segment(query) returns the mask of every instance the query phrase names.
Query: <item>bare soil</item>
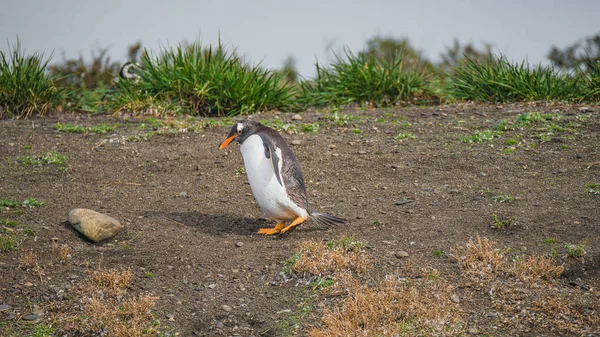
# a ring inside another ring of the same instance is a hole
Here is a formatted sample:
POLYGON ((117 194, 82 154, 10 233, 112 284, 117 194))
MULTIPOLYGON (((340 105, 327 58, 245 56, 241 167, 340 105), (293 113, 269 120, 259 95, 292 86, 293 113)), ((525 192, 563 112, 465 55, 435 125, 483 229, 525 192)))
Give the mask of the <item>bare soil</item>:
MULTIPOLYGON (((220 152, 218 146, 232 125, 216 126, 192 132, 171 131, 136 143, 127 139, 142 132, 138 126, 144 119, 57 113, 42 119, 0 120, 0 199, 24 200, 30 196, 45 202, 45 206, 0 212, 0 217, 28 225, 37 234, 25 238, 20 248, 34 249, 42 273, 19 267, 19 250, 0 254, 0 303, 12 309, 0 312, 0 334, 9 335, 20 327, 35 324, 20 319, 36 306, 46 309, 41 322, 51 318, 52 306, 91 270, 99 267, 131 270, 135 278, 129 292, 159 296, 155 311, 163 329, 184 336, 303 336, 309 328, 319 327, 323 307, 335 300, 280 274, 302 241, 338 239, 345 235, 368 242, 367 251, 375 262, 367 280, 377 280, 388 274, 401 274, 407 262, 431 266, 457 287, 472 335, 564 335, 560 330, 528 324, 507 325, 489 296, 465 277, 451 252, 479 234, 496 242, 516 256, 553 254, 566 268, 556 288, 588 297, 600 286, 600 196, 588 192, 587 184, 600 184, 600 109, 573 106, 497 105, 467 105, 342 111, 338 115, 353 115, 346 125, 327 119, 331 112, 305 112, 301 122, 291 120, 292 114, 261 114, 255 119, 280 119, 290 124, 324 122, 317 132, 282 133, 288 141, 301 141, 292 147, 302 166, 312 208, 347 219, 347 225, 323 227, 307 222, 285 236, 267 237, 255 234, 259 228, 275 225, 263 216, 253 200, 237 143, 220 152), (108 241, 97 244, 85 240, 65 222, 70 209, 91 208, 124 222, 126 230, 108 241), (556 132, 543 142, 535 136, 543 132, 539 123, 508 131, 491 141, 469 144, 460 140, 477 129, 492 129, 502 118, 514 123, 518 114, 536 111, 561 115, 557 123, 569 129, 556 132), (51 150, 67 156, 66 170, 52 164, 34 168, 14 163, 17 156, 40 154, 51 150), (120 128, 106 134, 59 133, 53 128, 57 122, 88 126, 104 123, 120 123, 120 128), (70 246, 72 258, 65 263, 56 263, 50 248, 52 241, 70 246), (564 245, 585 243, 584 258, 568 258, 564 245), (493 215, 514 221, 502 229, 492 227, 493 215), (395 140, 399 132, 411 132, 417 138, 395 140), (306 303, 314 308, 306 315, 297 314, 306 303), (506 145, 507 139, 517 139, 518 145, 506 145), (409 257, 397 257, 400 250, 408 253, 409 257), (513 197, 509 203, 498 196, 513 197)), ((586 327, 580 334, 599 333, 598 325, 586 327)))

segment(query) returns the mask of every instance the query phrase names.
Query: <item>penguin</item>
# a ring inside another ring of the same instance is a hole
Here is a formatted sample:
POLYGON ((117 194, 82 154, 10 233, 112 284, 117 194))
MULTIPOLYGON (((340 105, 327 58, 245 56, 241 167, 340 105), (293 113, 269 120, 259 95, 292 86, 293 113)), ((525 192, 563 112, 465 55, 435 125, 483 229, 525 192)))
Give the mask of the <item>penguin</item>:
POLYGON ((234 140, 239 142, 248 180, 254 197, 259 207, 268 218, 277 222, 275 228, 261 228, 257 233, 265 235, 283 234, 304 222, 309 218, 322 225, 344 224, 345 220, 329 214, 316 212, 310 209, 304 180, 299 163, 289 146, 278 132, 255 121, 247 119, 233 125, 226 139, 220 144, 219 149, 224 149, 234 140))

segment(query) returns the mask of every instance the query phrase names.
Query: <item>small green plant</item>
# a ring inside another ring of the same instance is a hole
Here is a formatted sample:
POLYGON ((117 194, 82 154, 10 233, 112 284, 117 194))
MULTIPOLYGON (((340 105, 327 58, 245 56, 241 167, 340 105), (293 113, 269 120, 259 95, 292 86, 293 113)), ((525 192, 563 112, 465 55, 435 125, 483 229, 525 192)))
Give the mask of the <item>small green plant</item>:
POLYGON ((72 133, 89 133, 89 132, 97 134, 101 134, 113 131, 120 125, 118 124, 106 124, 102 123, 91 127, 84 127, 67 123, 64 124, 59 122, 53 128, 59 132, 72 133))
POLYGON ((317 279, 313 281, 308 285, 314 289, 312 290, 329 288, 334 286, 335 282, 334 280, 327 278, 325 278, 317 277, 317 279))
POLYGON ((518 140, 511 138, 510 138, 505 141, 505 145, 510 146, 514 146, 518 144, 519 142, 518 140))
POLYGON ((46 202, 40 201, 32 197, 28 197, 28 198, 21 202, 16 200, 10 199, 0 199, 0 212, 3 212, 2 208, 14 208, 19 207, 26 208, 39 207, 45 205, 45 203, 46 202))
POLYGON ((145 273, 145 277, 149 279, 153 279, 157 276, 152 272, 148 271, 146 272, 145 273))
POLYGON ((539 133, 541 134, 534 135, 534 139, 535 138, 539 139, 541 143, 544 143, 552 141, 552 133, 539 133))
POLYGON ((502 218, 498 217, 496 214, 492 214, 492 220, 491 227, 495 229, 504 229, 508 227, 513 226, 516 222, 516 217, 502 218))
POLYGON ((493 128, 493 130, 503 132, 511 129, 511 127, 507 120, 500 120, 493 128))
POLYGON ((319 131, 320 127, 321 126, 317 123, 306 123, 304 124, 300 124, 298 125, 298 129, 302 132, 307 132, 314 133, 319 131))
POLYGON ((55 151, 50 151, 45 153, 40 156, 19 156, 14 160, 24 166, 31 166, 38 167, 49 164, 64 165, 69 158, 65 155, 60 154, 55 151))
POLYGON ((143 133, 141 134, 130 136, 126 139, 129 141, 133 142, 137 142, 146 141, 152 139, 156 133, 157 132, 151 131, 149 132, 143 133))
POLYGON ((555 239, 551 237, 548 237, 543 240, 544 243, 548 245, 552 245, 556 243, 555 239))
POLYGON ((446 254, 445 253, 442 249, 437 249, 433 251, 433 255, 437 257, 442 257, 446 254))
POLYGON ((284 273, 287 275, 291 275, 292 273, 292 269, 301 257, 301 254, 297 253, 284 261, 284 265, 283 272, 284 273))
POLYGON ((476 130, 475 130, 473 134, 469 136, 464 136, 460 138, 462 142, 469 143, 477 143, 481 142, 492 141, 494 138, 499 137, 503 134, 502 131, 492 130, 487 129, 489 130, 482 130, 484 131, 476 130))
POLYGON ((357 240, 351 237, 345 236, 338 240, 328 241, 326 244, 328 248, 333 250, 336 249, 340 249, 343 251, 352 251, 359 250, 365 247, 367 244, 366 242, 357 240))
POLYGON ((581 258, 585 255, 585 251, 587 244, 587 240, 582 243, 572 244, 574 243, 569 243, 565 244, 566 255, 569 257, 576 258, 581 258))
POLYGON ((54 336, 55 330, 55 329, 49 326, 42 324, 38 325, 36 325, 31 335, 31 337, 50 337, 54 336))
POLYGON ((361 134, 362 131, 359 129, 353 129, 352 132, 353 133, 359 135, 357 134, 361 134))
POLYGON ((600 195, 600 186, 597 184, 593 183, 589 183, 587 186, 587 190, 589 194, 590 193, 596 195, 600 195))
POLYGON ((415 139, 416 137, 413 133, 409 132, 401 132, 393 138, 396 140, 401 141, 407 139, 415 139))
POLYGON ((234 170, 235 175, 237 176, 246 174, 246 172, 245 167, 239 167, 234 170))
POLYGON ((500 194, 500 195, 492 197, 495 202, 505 203, 509 203, 513 201, 515 199, 512 197, 513 196, 500 194))

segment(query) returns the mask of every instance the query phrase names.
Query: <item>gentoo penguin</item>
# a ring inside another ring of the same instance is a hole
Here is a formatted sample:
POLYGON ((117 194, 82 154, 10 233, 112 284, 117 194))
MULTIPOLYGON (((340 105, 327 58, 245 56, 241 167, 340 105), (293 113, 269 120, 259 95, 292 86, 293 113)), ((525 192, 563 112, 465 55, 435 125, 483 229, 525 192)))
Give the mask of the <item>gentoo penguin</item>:
POLYGON ((320 224, 328 224, 344 223, 343 219, 331 215, 310 210, 303 176, 301 172, 300 165, 289 146, 278 132, 257 122, 250 120, 246 120, 234 124, 227 137, 220 145, 219 149, 223 149, 235 140, 241 144, 241 149, 248 180, 255 199, 258 205, 268 218, 277 221, 277 225, 273 228, 261 228, 257 234, 271 235, 285 232, 301 224, 310 217, 320 224), (286 227, 286 221, 290 223, 286 227))

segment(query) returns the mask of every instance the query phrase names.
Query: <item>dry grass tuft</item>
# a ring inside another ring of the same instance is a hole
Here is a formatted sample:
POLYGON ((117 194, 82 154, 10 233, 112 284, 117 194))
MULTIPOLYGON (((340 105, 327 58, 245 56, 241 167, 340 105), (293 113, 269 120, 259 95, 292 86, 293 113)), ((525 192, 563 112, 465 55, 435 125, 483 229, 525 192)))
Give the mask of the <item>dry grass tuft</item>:
POLYGON ((451 300, 454 290, 453 286, 443 280, 431 281, 424 279, 409 280, 396 277, 389 277, 374 288, 362 285, 355 281, 349 284, 349 295, 342 300, 340 306, 330 309, 325 309, 322 321, 324 328, 311 330, 308 334, 313 337, 354 336, 448 336, 465 334, 466 321, 460 306, 451 300))
POLYGON ((37 261, 37 257, 33 249, 22 249, 20 253, 19 260, 19 266, 24 269, 37 267, 36 266, 38 265, 37 261))
POLYGON ((131 286, 133 278, 133 274, 129 270, 123 271, 119 271, 115 269, 109 270, 99 270, 89 271, 90 279, 93 286, 98 290, 105 292, 109 295, 114 296, 122 294, 127 288, 131 286))
POLYGON ((158 298, 147 296, 138 296, 140 297, 127 300, 121 302, 117 300, 94 297, 89 300, 85 307, 85 313, 89 320, 88 325, 88 330, 101 331, 108 336, 120 337, 139 336, 154 336, 158 333, 159 323, 154 317, 151 310, 152 310, 158 298))
POLYGON ((525 259, 519 259, 513 263, 513 266, 509 269, 513 275, 524 282, 532 283, 542 279, 553 279, 558 277, 564 272, 564 266, 555 266, 553 259, 542 256, 531 256, 525 259))
POLYGON ((490 241, 486 238, 482 238, 477 234, 476 239, 477 243, 470 239, 465 248, 461 246, 456 247, 453 252, 460 265, 469 276, 476 276, 485 279, 489 279, 495 277, 503 268, 504 260, 503 252, 496 248, 495 247, 495 242, 490 241))
POLYGON ((71 258, 71 253, 72 251, 70 247, 66 244, 60 245, 60 246, 54 242, 52 244, 52 254, 55 258, 57 260, 62 263, 65 262, 71 258))
POLYGON ((369 258, 359 245, 334 245, 320 242, 310 241, 304 241, 299 246, 299 256, 295 262, 290 268, 292 273, 300 275, 307 274, 324 278, 327 277, 333 278, 352 272, 358 274, 364 274, 369 270, 371 262, 369 258))

